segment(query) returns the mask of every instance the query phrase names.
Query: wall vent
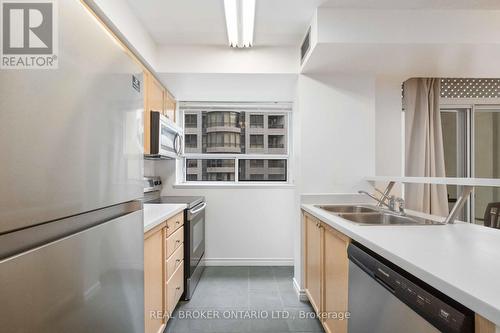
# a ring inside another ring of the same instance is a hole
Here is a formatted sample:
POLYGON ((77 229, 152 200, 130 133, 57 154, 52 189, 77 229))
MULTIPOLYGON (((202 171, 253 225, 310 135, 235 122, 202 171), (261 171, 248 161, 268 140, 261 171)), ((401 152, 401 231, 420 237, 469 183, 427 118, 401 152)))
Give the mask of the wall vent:
POLYGON ((308 53, 310 49, 310 40, 311 28, 310 26, 305 37, 301 45, 301 52, 300 61, 302 65, 303 61, 308 53))
POLYGON ((441 98, 500 98, 500 79, 483 79, 461 78, 443 78, 441 81, 441 98))

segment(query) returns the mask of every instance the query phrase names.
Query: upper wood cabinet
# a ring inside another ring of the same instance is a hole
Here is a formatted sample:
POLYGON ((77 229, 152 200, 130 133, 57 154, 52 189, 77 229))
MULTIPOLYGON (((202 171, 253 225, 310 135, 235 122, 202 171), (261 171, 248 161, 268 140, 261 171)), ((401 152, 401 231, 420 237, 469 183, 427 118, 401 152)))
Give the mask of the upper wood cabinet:
POLYGON ((175 122, 175 116, 176 102, 174 98, 152 74, 152 73, 144 69, 144 154, 150 154, 151 142, 151 134, 150 130, 151 126, 151 117, 150 115, 151 111, 155 111, 159 112, 175 122))
POLYGON ((164 113, 164 93, 165 89, 163 87, 154 77, 150 72, 147 76, 148 77, 146 85, 146 91, 147 111, 156 111, 164 113))
POLYGON ((165 91, 164 102, 164 114, 170 119, 174 121, 175 121, 176 102, 173 96, 167 91, 165 91))

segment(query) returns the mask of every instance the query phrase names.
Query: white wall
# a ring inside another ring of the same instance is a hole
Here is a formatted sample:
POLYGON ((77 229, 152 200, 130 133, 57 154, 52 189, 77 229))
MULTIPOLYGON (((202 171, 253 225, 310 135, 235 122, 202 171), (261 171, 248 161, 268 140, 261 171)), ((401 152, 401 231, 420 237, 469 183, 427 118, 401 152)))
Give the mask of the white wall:
POLYGON ((164 45, 159 47, 157 59, 158 59, 157 71, 164 73, 254 73, 282 73, 297 74, 299 66, 299 48, 294 46, 278 46, 274 47, 264 46, 256 46, 249 49, 240 49, 230 48, 226 46, 192 45, 164 45))
POLYGON ((300 217, 300 194, 311 193, 353 193, 368 186, 361 179, 365 176, 375 174, 375 78, 368 76, 332 74, 333 75, 300 75, 297 87, 297 113, 295 119, 294 131, 297 138, 295 161, 296 172, 298 173, 297 188, 295 200, 294 252, 295 264, 295 280, 301 285, 302 254, 301 253, 302 241, 300 217))
POLYGON ((301 75, 298 84, 298 108, 300 112, 300 125, 301 129, 300 138, 300 189, 302 193, 351 192, 357 190, 362 183, 361 177, 375 173, 375 83, 374 78, 362 76, 336 75, 301 75))
MULTIPOLYGON (((156 161, 153 168, 147 163, 145 170, 150 173, 153 169, 155 174, 161 176, 164 183, 163 195, 202 195, 207 198, 206 253, 207 265, 293 265, 293 230, 296 219, 295 187, 265 188, 175 188, 175 167, 173 161, 156 161)), ((203 101, 293 101, 295 97, 297 75, 246 75, 205 74, 201 75, 191 74, 164 74, 160 77, 180 100, 203 101)))
POLYGON ((187 101, 253 101, 258 98, 261 101, 293 101, 295 97, 294 93, 297 79, 297 74, 216 74, 191 73, 163 73, 158 76, 162 81, 176 97, 178 100, 187 101))
POLYGON ((318 12, 318 43, 445 43, 484 44, 500 42, 500 37, 497 32, 500 28, 500 10, 408 10, 348 9, 342 10, 331 8, 320 8, 318 12))
POLYGON ((155 42, 131 9, 126 0, 84 0, 92 6, 92 3, 96 5, 104 13, 108 19, 123 35, 132 46, 151 67, 155 68, 156 64, 156 59, 157 47, 155 42))
POLYGON ((376 175, 396 176, 400 176, 404 175, 403 165, 404 133, 402 126, 403 122, 402 103, 402 93, 401 89, 402 83, 405 79, 401 77, 377 77, 375 84, 375 99, 376 117, 375 121, 376 145, 376 159, 375 163, 376 175))

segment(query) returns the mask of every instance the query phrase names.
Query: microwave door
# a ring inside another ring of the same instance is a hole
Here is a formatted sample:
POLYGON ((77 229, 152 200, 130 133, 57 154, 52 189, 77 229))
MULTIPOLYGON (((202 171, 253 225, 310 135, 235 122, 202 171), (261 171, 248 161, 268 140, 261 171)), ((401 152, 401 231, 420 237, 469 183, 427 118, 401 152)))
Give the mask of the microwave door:
POLYGON ((160 154, 166 156, 172 157, 176 157, 177 153, 175 147, 176 143, 176 139, 177 133, 171 130, 167 125, 167 124, 162 122, 161 127, 160 125, 161 131, 161 132, 159 136, 160 138, 160 154))

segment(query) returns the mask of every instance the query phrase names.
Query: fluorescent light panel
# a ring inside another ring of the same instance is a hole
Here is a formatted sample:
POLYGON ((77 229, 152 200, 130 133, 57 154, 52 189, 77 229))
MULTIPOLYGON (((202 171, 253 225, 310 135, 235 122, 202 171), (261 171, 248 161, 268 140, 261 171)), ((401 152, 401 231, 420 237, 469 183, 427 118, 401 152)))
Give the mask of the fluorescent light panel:
POLYGON ((232 47, 251 47, 253 44, 256 0, 224 0, 225 13, 229 45, 232 47))

